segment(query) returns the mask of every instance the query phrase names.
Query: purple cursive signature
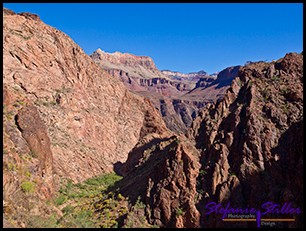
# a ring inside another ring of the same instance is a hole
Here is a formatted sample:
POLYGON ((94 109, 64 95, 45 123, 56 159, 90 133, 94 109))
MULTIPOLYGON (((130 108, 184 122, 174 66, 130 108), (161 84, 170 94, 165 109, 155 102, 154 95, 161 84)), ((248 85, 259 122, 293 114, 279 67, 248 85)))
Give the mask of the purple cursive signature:
POLYGON ((292 203, 287 202, 282 205, 273 203, 274 202, 267 202, 261 205, 262 206, 258 209, 252 208, 234 208, 230 206, 230 202, 229 201, 225 207, 224 207, 219 203, 213 202, 209 202, 205 207, 207 211, 205 214, 206 215, 213 213, 222 215, 222 219, 228 218, 228 214, 248 215, 252 214, 256 215, 257 228, 258 227, 260 227, 261 223, 261 219, 262 215, 271 214, 301 214, 302 212, 300 208, 296 208, 292 207, 292 203))

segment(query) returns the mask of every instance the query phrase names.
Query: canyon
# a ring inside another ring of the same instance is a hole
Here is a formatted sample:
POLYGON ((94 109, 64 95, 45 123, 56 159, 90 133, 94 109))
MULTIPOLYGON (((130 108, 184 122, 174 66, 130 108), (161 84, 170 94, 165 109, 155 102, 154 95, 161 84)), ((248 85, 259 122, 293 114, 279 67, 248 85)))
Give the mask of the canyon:
POLYGON ((191 125, 192 121, 198 114, 199 109, 204 107, 208 103, 214 102, 222 98, 227 88, 229 87, 232 80, 238 73, 239 66, 231 67, 225 69, 216 76, 212 76, 202 70, 202 71, 185 74, 178 72, 169 71, 165 70, 161 71, 156 68, 155 64, 151 58, 146 56, 136 56, 131 54, 118 52, 112 53, 108 53, 103 51, 99 48, 89 56, 101 67, 116 78, 121 80, 124 84, 131 92, 149 99, 160 112, 165 123, 168 128, 177 134, 182 133, 186 133, 188 129, 191 125))
MULTIPOLYGON (((89 56, 68 35, 42 22, 37 14, 25 13, 16 13, 4 7, 3 15, 3 209, 4 227, 26 228, 33 227, 97 227, 156 227, 193 228, 256 227, 256 222, 224 222, 218 214, 206 215, 205 206, 211 202, 226 204, 230 202, 232 207, 255 207, 268 201, 280 204, 291 202, 293 207, 303 207, 303 53, 287 53, 284 57, 272 62, 252 62, 242 66, 228 67, 212 76, 203 71, 186 74, 167 70, 158 70, 151 58, 118 52, 108 53, 98 49, 89 56)), ((275 227, 299 228, 303 226, 303 213, 295 216, 295 222, 278 222, 275 227)))

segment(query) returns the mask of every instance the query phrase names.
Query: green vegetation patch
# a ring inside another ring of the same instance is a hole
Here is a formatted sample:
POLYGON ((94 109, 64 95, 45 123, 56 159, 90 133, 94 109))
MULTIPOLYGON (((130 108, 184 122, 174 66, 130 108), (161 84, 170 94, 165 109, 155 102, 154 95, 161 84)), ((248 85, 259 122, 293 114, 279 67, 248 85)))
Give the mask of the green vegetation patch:
POLYGON ((97 177, 86 180, 84 183, 88 185, 93 185, 97 186, 98 185, 102 185, 106 188, 112 187, 118 181, 122 179, 123 178, 115 173, 108 173, 97 177))
POLYGON ((25 181, 21 183, 21 189, 26 193, 31 193, 35 191, 35 184, 33 182, 29 181, 25 181))
POLYGON ((63 212, 63 216, 58 221, 58 227, 79 228, 91 228, 110 227, 114 228, 119 226, 118 219, 128 213, 128 203, 126 198, 117 192, 109 192, 109 189, 115 185, 115 183, 123 178, 114 173, 108 173, 87 180, 81 183, 73 184, 72 180, 68 179, 60 188, 57 198, 54 200, 54 204, 63 212))
POLYGON ((179 207, 179 208, 176 209, 176 215, 177 217, 183 215, 184 213, 183 209, 179 207))

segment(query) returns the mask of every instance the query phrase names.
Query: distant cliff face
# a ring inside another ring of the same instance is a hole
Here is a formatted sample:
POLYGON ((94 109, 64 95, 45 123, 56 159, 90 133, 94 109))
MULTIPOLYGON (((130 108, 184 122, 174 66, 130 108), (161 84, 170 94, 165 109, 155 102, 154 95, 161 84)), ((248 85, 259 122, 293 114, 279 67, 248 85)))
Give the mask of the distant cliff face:
POLYGON ((218 84, 218 87, 226 86, 230 85, 233 79, 238 76, 238 73, 241 66, 234 66, 226 68, 225 69, 218 73, 217 78, 212 84, 218 84))
POLYGON ((129 73, 131 76, 136 77, 146 78, 159 77, 159 76, 164 77, 156 67, 155 64, 151 58, 146 56, 137 56, 132 54, 116 52, 114 53, 109 53, 105 52, 98 48, 91 56, 94 61, 99 63, 102 68, 108 70, 116 69, 124 71, 129 73), (129 68, 133 66, 133 70, 129 68))
POLYGON ((204 77, 209 76, 207 72, 203 71, 203 70, 198 72, 186 73, 188 74, 173 71, 167 70, 162 70, 161 72, 167 76, 172 79, 179 80, 196 81, 197 81, 202 77, 204 77))
POLYGON ((111 53, 107 53, 99 49, 91 55, 92 59, 111 75, 121 80, 129 90, 137 94, 148 98, 160 112, 168 128, 177 133, 185 133, 190 126, 192 121, 197 115, 199 109, 205 106, 206 103, 215 101, 219 99, 223 96, 224 92, 229 86, 231 81, 234 77, 235 72, 232 71, 217 78, 217 76, 210 76, 204 71, 195 72, 186 74, 170 71, 159 71, 151 58, 143 56, 137 56, 130 54, 123 54, 119 52, 111 53))
MULTIPOLYGON (((43 23, 38 16, 27 13, 17 14, 4 8, 3 41, 3 59, 4 63, 3 76, 4 104, 4 149, 6 154, 4 158, 4 184, 3 188, 5 199, 16 213, 22 214, 21 208, 30 209, 31 205, 24 205, 20 207, 19 200, 29 203, 37 195, 41 198, 48 198, 55 190, 58 185, 59 178, 72 179, 75 183, 102 173, 112 171, 116 162, 126 160, 129 152, 142 137, 149 133, 161 134, 168 131, 158 112, 149 101, 128 91, 121 82, 96 65, 89 56, 65 34, 43 23), (26 197, 31 190, 32 196, 26 197)), ((142 65, 151 66, 149 59, 139 60, 142 65)), ((42 211, 43 210, 26 210, 25 216, 42 211)))
POLYGON ((156 68, 152 59, 144 56, 137 56, 130 54, 124 54, 117 52, 110 54, 99 49, 91 55, 92 59, 111 75, 121 80, 128 89, 137 94, 148 98, 160 112, 168 128, 176 132, 187 132, 186 128, 191 125, 192 118, 192 114, 196 113, 197 109, 197 105, 204 105, 194 103, 189 101, 185 101, 179 104, 175 103, 182 95, 187 93, 195 87, 196 81, 192 81, 188 80, 182 81, 170 77, 164 74, 156 68))

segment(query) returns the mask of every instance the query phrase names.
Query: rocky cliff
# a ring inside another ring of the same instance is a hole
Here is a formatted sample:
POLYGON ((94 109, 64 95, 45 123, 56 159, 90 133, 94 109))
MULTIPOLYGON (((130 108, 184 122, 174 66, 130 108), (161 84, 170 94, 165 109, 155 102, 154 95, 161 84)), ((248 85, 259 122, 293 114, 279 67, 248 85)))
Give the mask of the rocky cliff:
MULTIPOLYGON (((139 194, 146 205, 146 218, 149 223, 164 227, 256 227, 256 222, 224 222, 220 215, 212 214, 207 216, 205 206, 210 202, 220 203, 225 207, 229 201, 233 208, 258 208, 264 203, 269 201, 282 205, 290 202, 292 207, 302 209, 303 193, 302 171, 303 163, 303 55, 289 52, 284 58, 272 63, 258 62, 242 67, 222 100, 215 104, 211 104, 204 108, 193 122, 187 138, 176 136, 160 138, 146 137, 130 152, 127 162, 121 167, 121 173, 125 176, 119 185, 122 194, 133 199, 139 194)), ((302 227, 303 215, 295 214, 296 222, 276 222, 274 227, 302 227)), ((274 214, 272 218, 285 218, 274 214)))
POLYGON ((187 74, 179 72, 167 70, 162 70, 161 72, 165 75, 172 79, 177 80, 184 80, 193 81, 197 81, 202 77, 206 77, 211 76, 208 73, 203 70, 196 72, 187 73, 187 74))
POLYGON ((198 109, 197 106, 202 106, 203 104, 188 100, 184 101, 180 100, 180 97, 195 88, 196 80, 187 80, 181 81, 165 74, 158 70, 151 58, 144 56, 137 56, 130 54, 117 52, 113 53, 107 53, 98 48, 91 56, 92 59, 110 74, 118 79, 120 79, 129 90, 137 94, 148 98, 160 112, 168 128, 178 133, 187 131, 187 127, 191 125, 192 115, 193 113, 193 117, 198 109), (176 103, 178 99, 181 103, 180 104, 176 103))
POLYGON ((199 109, 209 102, 213 102, 223 97, 225 91, 229 86, 231 81, 237 73, 237 67, 225 69, 219 76, 210 76, 204 71, 195 72, 186 74, 167 70, 159 71, 151 58, 144 56, 137 56, 130 54, 123 54, 119 52, 112 53, 108 53, 99 49, 91 55, 91 58, 110 74, 123 82, 128 89, 137 94, 148 98, 160 112, 168 128, 177 133, 186 133, 191 124, 192 120, 196 117, 199 109))
MULTIPOLYGON (((240 223, 230 224, 221 221, 220 216, 204 216, 205 205, 211 201, 226 205, 229 201, 233 207, 244 207, 251 206, 258 207, 269 200, 281 205, 286 202, 292 202, 292 206, 298 207, 302 205, 302 197, 303 185, 302 180, 303 158, 303 81, 303 56, 295 53, 289 53, 284 58, 272 63, 259 62, 248 65, 239 70, 238 77, 233 82, 222 101, 203 110, 200 117, 195 120, 190 131, 195 138, 196 145, 201 151, 201 174, 198 178, 199 185, 198 189, 203 196, 197 207, 202 215, 201 224, 207 227, 256 227, 255 223, 240 223)), ((299 216, 296 223, 277 223, 276 227, 301 227, 303 216, 299 216)))
POLYGON ((117 52, 111 53, 105 52, 99 48, 90 56, 95 62, 99 63, 101 67, 106 70, 110 70, 117 69, 129 74, 133 77, 143 78, 160 77, 164 77, 156 67, 155 64, 151 58, 147 56, 137 56, 132 54, 126 53, 117 52), (130 68, 133 67, 133 69, 130 68))
POLYGON ((150 57, 144 56, 138 56, 126 53, 123 54, 119 52, 111 53, 107 53, 98 48, 91 56, 92 59, 111 74, 119 79, 131 90, 136 93, 144 91, 161 94, 159 95, 164 96, 173 96, 180 95, 181 91, 186 92, 190 90, 194 87, 190 82, 184 82, 176 81, 170 78, 157 69, 153 61, 150 57))
MULTIPOLYGON (((41 198, 47 198, 58 188, 58 179, 70 179, 74 182, 79 182, 102 173, 113 171, 114 163, 120 161, 125 162, 129 152, 142 137, 148 133, 161 134, 168 131, 158 112, 149 101, 128 91, 121 82, 96 65, 88 55, 64 33, 43 23, 38 16, 27 13, 16 14, 10 10, 4 9, 3 40, 3 59, 4 63, 3 76, 4 104, 4 194, 5 202, 10 201, 10 208, 18 207, 17 199, 32 198, 37 194, 42 194, 41 198), (22 192, 23 197, 17 196, 22 192)), ((21 206, 28 215, 33 212, 29 206, 21 206)), ((32 206, 36 213, 41 211, 36 206, 32 206)), ((18 226, 24 226, 24 224, 14 224, 18 226)), ((146 60, 142 64, 147 65, 146 60)))

